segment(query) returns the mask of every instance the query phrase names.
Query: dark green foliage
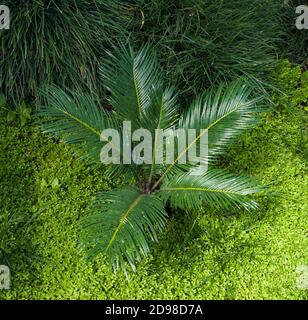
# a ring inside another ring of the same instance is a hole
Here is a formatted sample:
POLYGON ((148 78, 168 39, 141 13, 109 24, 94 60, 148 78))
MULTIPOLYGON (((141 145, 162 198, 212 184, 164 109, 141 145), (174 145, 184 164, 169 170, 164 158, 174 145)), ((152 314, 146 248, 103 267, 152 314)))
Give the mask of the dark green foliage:
POLYGON ((135 261, 141 261, 141 258, 147 255, 150 250, 145 234, 153 241, 158 241, 157 232, 162 231, 166 223, 167 215, 163 203, 160 198, 154 195, 147 194, 143 194, 138 188, 130 186, 122 189, 98 194, 95 203, 93 204, 91 216, 83 219, 81 223, 83 230, 83 235, 82 242, 87 244, 87 248, 89 252, 89 256, 95 256, 104 251, 114 266, 115 271, 124 266, 127 260, 136 272, 135 261), (95 233, 98 237, 92 237, 95 233), (93 243, 93 249, 90 248, 93 243))
MULTIPOLYGON (((254 209, 258 206, 247 195, 261 191, 260 187, 245 178, 207 170, 206 164, 214 165, 218 159, 238 137, 242 133, 257 122, 257 113, 264 110, 259 100, 251 98, 251 89, 243 78, 227 86, 220 86, 216 91, 209 91, 198 97, 189 107, 187 112, 181 115, 172 89, 163 87, 163 79, 151 47, 147 45, 135 53, 131 48, 127 49, 123 46, 110 54, 110 62, 105 63, 102 71, 106 86, 110 93, 109 103, 114 108, 109 111, 104 111, 91 102, 90 98, 66 94, 61 90, 50 88, 45 94, 48 105, 42 109, 42 130, 63 139, 77 148, 81 155, 97 162, 101 154, 100 150, 105 144, 102 138, 102 129, 116 129, 119 136, 119 145, 112 146, 121 157, 120 164, 112 164, 108 173, 112 179, 124 175, 128 181, 132 176, 135 186, 98 195, 92 214, 82 220, 82 245, 91 258, 101 252, 105 252, 115 271, 125 269, 126 262, 136 271, 135 263, 149 252, 149 241, 157 241, 157 235, 164 227, 166 220, 164 203, 171 199, 172 206, 190 209, 194 206, 199 208, 205 205, 217 209, 241 208, 254 209), (145 128, 150 130, 153 147, 150 151, 151 160, 149 165, 125 164, 126 159, 120 142, 125 134, 122 130, 123 121, 131 121, 133 130, 137 128, 145 128), (172 150, 175 155, 171 162, 158 162, 155 156, 158 146, 155 129, 169 130, 169 134, 164 142, 165 146, 175 140, 179 128, 184 132, 186 142, 190 128, 196 130, 194 139, 179 150, 172 150), (208 154, 202 158, 202 163, 190 161, 181 162, 184 156, 189 159, 188 154, 193 147, 200 148, 199 142, 204 135, 208 135, 208 154), (186 191, 190 194, 195 190, 196 195, 179 197, 177 193, 186 191)), ((114 145, 113 139, 109 144, 114 145)))
POLYGON ((0 30, 0 87, 10 103, 16 106, 24 99, 28 101, 36 97, 38 88, 44 85, 52 83, 62 86, 81 89, 86 92, 98 96, 102 94, 100 82, 97 78, 97 71, 98 61, 104 49, 110 45, 117 37, 126 35, 123 31, 127 21, 127 9, 115 1, 97 0, 86 1, 64 0, 42 1, 44 0, 24 1, 7 0, 1 2, 10 8, 11 16, 10 30, 0 30))
POLYGON ((0 109, 5 107, 6 105, 6 100, 5 96, 1 93, 0 94, 0 109))
POLYGON ((169 1, 161 0, 154 1, 148 0, 137 0, 131 2, 136 5, 135 16, 135 31, 129 39, 134 39, 137 45, 150 40, 155 44, 159 58, 166 72, 166 77, 168 81, 176 85, 181 97, 187 99, 211 86, 226 80, 232 80, 244 75, 254 81, 260 88, 266 86, 266 76, 276 59, 277 47, 285 31, 281 24, 281 17, 285 9, 284 1, 278 0, 186 0, 182 1, 174 0, 169 1))
POLYGON ((296 12, 296 7, 300 5, 308 5, 302 0, 288 0, 287 3, 286 9, 283 16, 283 27, 286 32, 286 37, 283 43, 282 51, 284 52, 284 55, 290 58, 290 60, 303 65, 307 67, 308 63, 307 56, 308 58, 308 30, 298 30, 296 27, 296 19, 299 15, 296 12))

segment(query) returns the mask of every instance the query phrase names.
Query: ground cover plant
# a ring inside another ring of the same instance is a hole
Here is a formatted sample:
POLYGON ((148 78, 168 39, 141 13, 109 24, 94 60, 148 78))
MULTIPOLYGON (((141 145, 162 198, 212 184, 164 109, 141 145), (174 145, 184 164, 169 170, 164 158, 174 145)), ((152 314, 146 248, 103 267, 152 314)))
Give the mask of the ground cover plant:
POLYGON ((125 276, 120 273, 115 276, 105 258, 101 256, 91 264, 84 259, 78 249, 80 228, 79 219, 87 214, 85 209, 98 192, 123 187, 123 179, 109 179, 104 173, 107 168, 92 169, 86 162, 78 160, 67 145, 55 143, 40 132, 32 120, 21 128, 17 118, 8 127, 5 113, 1 113, 0 122, 0 190, 0 215, 8 212, 28 218, 36 214, 36 219, 24 229, 15 229, 12 252, 9 256, 12 276, 11 290, 0 290, 0 299, 307 299, 307 291, 296 287, 297 267, 306 264, 308 259, 306 230, 307 226, 307 166, 298 148, 300 143, 298 134, 301 124, 298 117, 291 117, 282 106, 282 112, 267 112, 263 122, 243 136, 227 155, 222 167, 238 174, 258 177, 263 184, 270 185, 271 191, 283 196, 275 197, 256 197, 261 209, 250 212, 213 211, 205 208, 195 213, 185 214, 180 210, 175 210, 169 220, 166 231, 162 235, 158 244, 153 245, 151 254, 138 266, 138 273, 130 273, 130 282, 125 281, 125 276), (59 180, 58 187, 52 189, 52 181, 59 180))

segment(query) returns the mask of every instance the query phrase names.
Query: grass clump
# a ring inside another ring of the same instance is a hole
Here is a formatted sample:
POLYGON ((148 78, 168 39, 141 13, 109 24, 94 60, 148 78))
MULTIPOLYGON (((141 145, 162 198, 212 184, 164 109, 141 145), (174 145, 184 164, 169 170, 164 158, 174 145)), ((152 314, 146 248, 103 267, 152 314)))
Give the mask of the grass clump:
POLYGON ((281 17, 286 5, 280 0, 239 0, 229 1, 225 0, 219 1, 213 0, 157 1, 137 0, 133 2, 136 7, 134 23, 135 27, 131 38, 139 47, 140 42, 151 41, 156 45, 160 60, 164 66, 168 76, 167 81, 176 84, 183 97, 188 98, 222 81, 228 81, 244 75, 252 79, 262 88, 267 85, 266 80, 267 74, 276 59, 277 46, 285 32, 281 26, 281 17))
POLYGON ((38 88, 46 84, 54 83, 62 87, 68 87, 85 91, 97 95, 101 94, 101 87, 97 78, 97 72, 98 62, 104 49, 119 37, 124 35, 123 29, 127 22, 127 11, 124 6, 115 1, 105 1, 99 0, 83 1, 68 0, 46 1, 39 0, 31 1, 18 1, 8 0, 1 3, 8 6, 10 10, 11 21, 9 30, 0 30, 0 88, 7 98, 8 102, 16 106, 24 99, 30 101, 36 97, 38 88))
POLYGON ((302 5, 306 5, 305 1, 299 0, 287 0, 286 3, 286 8, 285 12, 283 16, 283 27, 286 31, 286 35, 284 39, 282 51, 284 56, 287 56, 290 60, 303 66, 307 69, 308 63, 308 34, 307 30, 303 29, 296 29, 296 19, 300 16, 296 12, 296 8, 302 5))

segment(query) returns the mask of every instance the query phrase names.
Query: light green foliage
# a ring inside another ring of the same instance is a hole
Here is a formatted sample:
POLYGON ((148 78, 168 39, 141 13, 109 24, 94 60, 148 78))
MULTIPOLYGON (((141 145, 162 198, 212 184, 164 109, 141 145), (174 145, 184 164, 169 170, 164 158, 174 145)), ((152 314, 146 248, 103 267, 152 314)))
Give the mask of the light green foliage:
POLYGON ((0 112, 5 113, 6 113, 6 118, 8 123, 10 123, 17 119, 20 123, 23 127, 31 117, 32 108, 23 101, 21 103, 15 111, 9 109, 7 104, 7 100, 3 94, 0 94, 0 112))
POLYGON ((7 116, 7 122, 10 123, 15 120, 18 119, 19 123, 20 121, 21 126, 24 126, 29 119, 31 119, 31 115, 32 109, 29 105, 28 107, 24 101, 20 104, 20 106, 15 110, 17 111, 10 110, 8 111, 7 116))
POLYGON ((308 164, 308 128, 307 124, 308 118, 308 71, 302 71, 301 66, 297 65, 293 66, 288 60, 282 60, 277 68, 273 71, 272 75, 281 91, 273 93, 273 101, 275 102, 278 109, 286 109, 290 114, 290 116, 297 116, 300 124, 298 135, 296 139, 297 143, 297 152, 301 153, 308 164))
POLYGON ((159 299, 306 299, 308 292, 296 288, 296 267, 308 263, 307 243, 308 179, 305 163, 298 150, 298 132, 300 125, 298 118, 286 114, 268 113, 264 123, 245 135, 231 151, 223 166, 231 165, 231 170, 244 174, 259 176, 265 184, 269 184, 276 196, 258 199, 262 209, 249 214, 243 213, 202 211, 199 216, 195 214, 185 215, 180 211, 173 213, 166 232, 158 245, 154 246, 154 253, 138 266, 138 274, 131 274, 129 284, 121 273, 115 277, 103 257, 91 264, 81 258, 78 249, 78 219, 85 214, 85 209, 96 192, 122 186, 120 181, 112 181, 104 177, 103 170, 92 170, 85 163, 73 158, 66 147, 48 140, 29 124, 23 128, 14 124, 8 127, 4 116, 0 121, 0 209, 1 214, 18 212, 27 217, 39 214, 34 221, 25 228, 23 233, 16 230, 14 237, 15 254, 10 257, 12 269, 12 290, 0 292, 0 298, 5 299, 19 298, 38 299, 159 299), (59 188, 55 191, 50 186, 56 177, 59 181, 59 188), (42 178, 46 181, 48 192, 41 189, 42 178))
POLYGON ((293 66, 288 60, 283 60, 275 70, 272 75, 276 80, 277 84, 282 91, 282 93, 276 93, 273 98, 280 106, 285 107, 292 111, 292 107, 299 107, 303 108, 308 112, 308 71, 303 72, 300 65, 293 66))

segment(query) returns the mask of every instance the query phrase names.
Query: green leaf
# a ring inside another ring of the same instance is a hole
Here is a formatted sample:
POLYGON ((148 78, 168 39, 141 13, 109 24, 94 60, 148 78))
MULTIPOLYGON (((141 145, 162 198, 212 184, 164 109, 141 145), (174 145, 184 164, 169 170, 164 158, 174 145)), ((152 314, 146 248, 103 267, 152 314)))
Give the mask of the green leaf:
POLYGON ((4 95, 0 93, 0 108, 2 108, 6 106, 6 99, 4 95))
POLYGON ((46 189, 48 185, 45 179, 43 178, 42 178, 41 183, 40 187, 41 185, 41 190, 42 190, 46 189))
POLYGON ((165 201, 170 201, 172 207, 178 207, 184 209, 199 209, 206 205, 216 209, 241 208, 248 210, 257 208, 257 203, 246 196, 264 190, 264 187, 260 187, 257 183, 246 177, 236 176, 223 170, 211 169, 212 170, 202 172, 199 167, 199 172, 193 171, 183 174, 177 175, 168 180, 166 179, 157 194, 165 201))
POLYGON ((25 101, 22 101, 19 107, 20 112, 22 112, 26 109, 26 105, 25 101))
POLYGON ((13 111, 9 111, 7 115, 7 120, 8 122, 12 122, 16 117, 16 113, 13 111))
POLYGON ((95 213, 86 217, 81 220, 82 234, 81 239, 83 247, 86 249, 89 257, 94 257, 101 252, 104 252, 116 271, 120 268, 126 270, 125 265, 127 262, 136 272, 135 262, 138 261, 149 253, 149 241, 157 241, 157 235, 164 227, 167 217, 167 215, 162 201, 154 195, 144 194, 134 187, 127 187, 123 189, 98 194, 92 208, 95 213))
POLYGON ((27 111, 24 113, 28 114, 30 120, 31 116, 32 108, 30 107, 28 107, 24 110, 27 111))
POLYGON ((59 182, 58 178, 56 178, 52 181, 51 185, 52 189, 56 189, 59 188, 59 182))
POLYGON ((188 145, 165 170, 154 186, 154 190, 163 179, 173 170, 178 171, 177 165, 179 161, 192 147, 196 147, 197 154, 200 154, 199 146, 199 142, 202 136, 208 135, 208 158, 202 159, 204 163, 215 162, 221 154, 225 152, 240 134, 259 122, 258 113, 268 108, 258 104, 262 98, 254 99, 250 98, 252 88, 247 84, 245 79, 241 79, 226 87, 221 85, 216 92, 210 91, 201 96, 197 97, 185 113, 179 119, 178 127, 186 130, 193 129, 197 130, 196 139, 188 145))
POLYGON ((160 70, 150 45, 146 45, 142 49, 135 53, 132 48, 127 49, 123 44, 118 48, 114 48, 113 52, 108 52, 108 57, 102 65, 101 72, 105 82, 105 86, 111 93, 110 103, 118 114, 127 120, 131 120, 135 123, 137 118, 151 106, 151 97, 156 95, 154 93, 162 87, 162 78, 160 70))
POLYGON ((20 116, 21 126, 24 126, 26 123, 28 119, 28 117, 22 114, 20 116))
MULTIPOLYGON (((45 132, 57 137, 61 137, 65 143, 71 144, 80 158, 85 159, 96 165, 101 165, 100 154, 102 148, 105 142, 101 142, 101 135, 103 130, 113 128, 117 129, 121 133, 121 127, 115 114, 104 110, 96 105, 96 101, 89 97, 77 92, 66 92, 51 85, 48 89, 42 92, 46 100, 46 105, 41 107, 39 114, 41 117, 41 129, 45 132)), ((128 165, 108 166, 106 174, 114 177, 120 174, 128 176, 139 175, 135 168, 134 164, 128 165)), ((124 159, 125 157, 119 145, 112 145, 124 159)))
POLYGON ((45 118, 41 118, 41 127, 43 131, 57 137, 61 137, 65 143, 72 144, 81 156, 93 162, 100 163, 100 151, 102 147, 102 143, 100 140, 100 135, 103 130, 113 126, 111 117, 103 110, 96 106, 95 102, 88 96, 84 96, 78 93, 66 93, 62 90, 56 87, 50 87, 43 92, 47 105, 40 108, 39 115, 45 118))

